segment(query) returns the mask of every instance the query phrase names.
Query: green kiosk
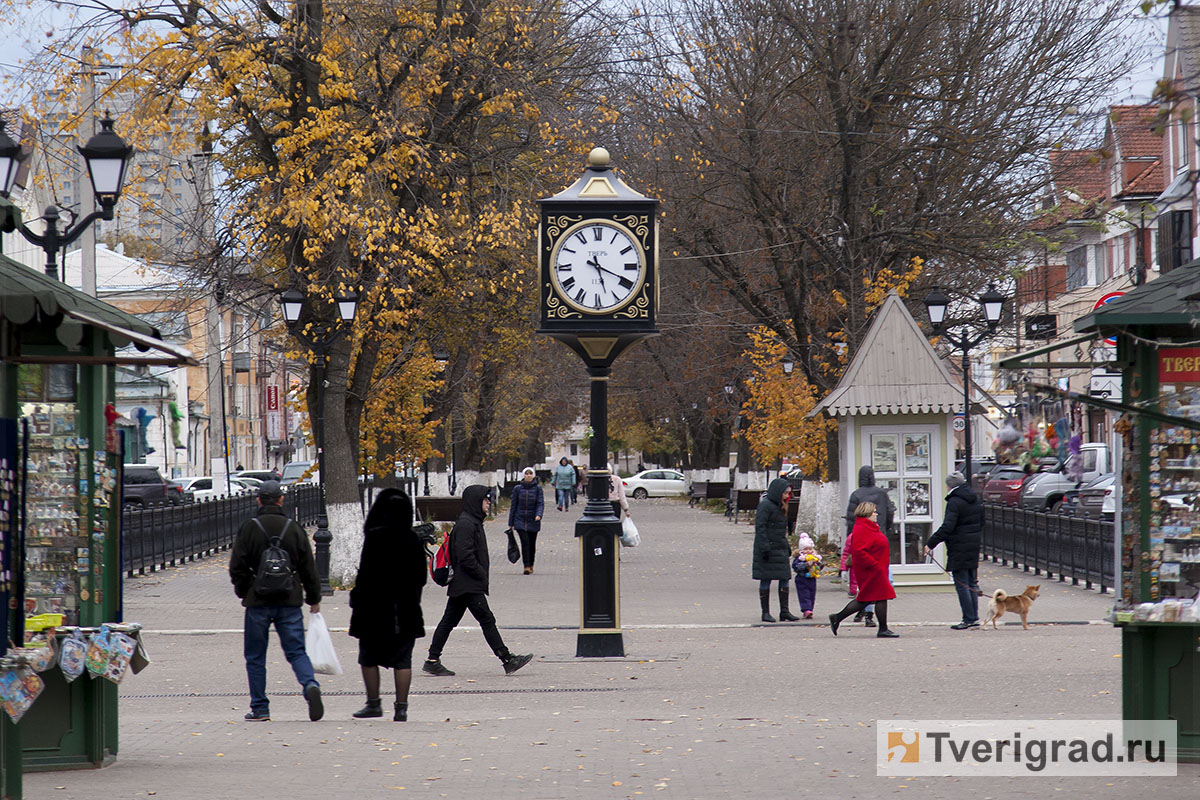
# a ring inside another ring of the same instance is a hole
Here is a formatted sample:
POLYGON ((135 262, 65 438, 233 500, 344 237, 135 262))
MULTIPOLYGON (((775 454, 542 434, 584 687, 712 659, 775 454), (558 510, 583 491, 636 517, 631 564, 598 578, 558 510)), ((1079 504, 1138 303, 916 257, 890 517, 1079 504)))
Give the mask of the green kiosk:
POLYGON ((1125 294, 1075 323, 1077 333, 1117 338, 1119 362, 1123 365, 1123 403, 1110 405, 1126 412, 1113 427, 1125 440, 1121 478, 1123 505, 1117 543, 1121 580, 1114 620, 1122 630, 1123 718, 1177 721, 1180 762, 1200 762, 1200 474, 1200 346, 1200 261, 1195 261, 1125 294))
POLYGON ((20 646, 47 621, 61 623, 53 637, 57 653, 66 637, 88 638, 101 624, 122 624, 121 519, 121 444, 114 425, 115 365, 177 365, 197 363, 188 353, 163 341, 152 325, 0 255, 0 544, 2 556, 0 617, 8 644, 0 664, 0 797, 22 797, 22 771, 99 767, 112 762, 118 751, 118 695, 116 683, 88 672, 70 681, 59 662, 38 672, 38 650, 20 646))

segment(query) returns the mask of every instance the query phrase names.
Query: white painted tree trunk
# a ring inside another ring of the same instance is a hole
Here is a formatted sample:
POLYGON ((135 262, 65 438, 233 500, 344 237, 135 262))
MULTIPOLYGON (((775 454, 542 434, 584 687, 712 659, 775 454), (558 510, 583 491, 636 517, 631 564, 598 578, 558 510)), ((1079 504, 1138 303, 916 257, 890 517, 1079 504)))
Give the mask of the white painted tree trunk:
POLYGON ((845 535, 844 505, 839 482, 835 481, 823 483, 812 481, 804 481, 797 513, 796 531, 808 532, 814 539, 822 535, 827 536, 831 542, 840 545, 845 535))
POLYGON ((327 504, 329 528, 332 535, 330 557, 330 584, 336 589, 352 586, 356 577, 363 541, 363 514, 359 503, 327 504))

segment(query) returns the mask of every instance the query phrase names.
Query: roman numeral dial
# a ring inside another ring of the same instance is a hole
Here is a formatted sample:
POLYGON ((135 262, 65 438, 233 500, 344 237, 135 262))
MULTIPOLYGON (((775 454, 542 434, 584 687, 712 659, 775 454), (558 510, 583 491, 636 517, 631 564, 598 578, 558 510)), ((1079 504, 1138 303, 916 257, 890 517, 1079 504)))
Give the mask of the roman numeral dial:
POLYGON ((647 269, 645 249, 636 236, 625 226, 610 220, 594 219, 580 222, 564 230, 552 246, 550 261, 550 276, 553 292, 565 303, 583 314, 600 315, 616 311, 633 300, 645 282, 647 269))

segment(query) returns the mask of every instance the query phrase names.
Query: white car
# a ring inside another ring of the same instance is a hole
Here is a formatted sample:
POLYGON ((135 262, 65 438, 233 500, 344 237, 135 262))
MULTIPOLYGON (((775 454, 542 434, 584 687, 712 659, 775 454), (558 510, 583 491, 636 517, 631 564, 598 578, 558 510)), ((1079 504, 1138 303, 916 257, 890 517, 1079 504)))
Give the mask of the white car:
POLYGON ((685 495, 689 493, 684 475, 674 470, 664 469, 642 471, 631 477, 622 479, 626 494, 638 499, 659 496, 674 496, 685 495))
POLYGON ((236 478, 230 477, 230 485, 231 491, 227 491, 223 481, 214 486, 214 479, 210 476, 196 476, 176 479, 186 492, 190 493, 197 502, 230 495, 238 495, 250 490, 236 478))

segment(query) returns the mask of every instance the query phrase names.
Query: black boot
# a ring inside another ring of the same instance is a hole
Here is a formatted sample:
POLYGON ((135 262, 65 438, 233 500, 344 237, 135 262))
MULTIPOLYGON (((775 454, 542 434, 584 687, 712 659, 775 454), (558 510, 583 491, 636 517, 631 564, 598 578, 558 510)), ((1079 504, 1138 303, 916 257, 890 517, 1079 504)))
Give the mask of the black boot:
POLYGON ((773 623, 777 620, 769 614, 769 607, 770 589, 760 589, 760 602, 762 614, 761 618, 762 622, 773 623))
POLYGON ((394 702, 394 712, 393 721, 398 722, 403 722, 407 721, 408 702, 394 702))
POLYGON ((781 583, 778 590, 780 609, 779 621, 799 621, 799 617, 792 614, 789 609, 789 589, 786 583, 781 583))
POLYGON ((863 623, 864 622, 864 627, 871 628, 877 627, 873 613, 867 612, 864 615, 863 623))
POLYGON ((865 614, 863 611, 859 611, 853 618, 852 622, 856 623, 863 622, 865 614))
POLYGON ((367 698, 366 705, 361 709, 353 713, 352 716, 359 719, 368 718, 378 718, 383 716, 381 705, 381 700, 378 698, 367 698))

